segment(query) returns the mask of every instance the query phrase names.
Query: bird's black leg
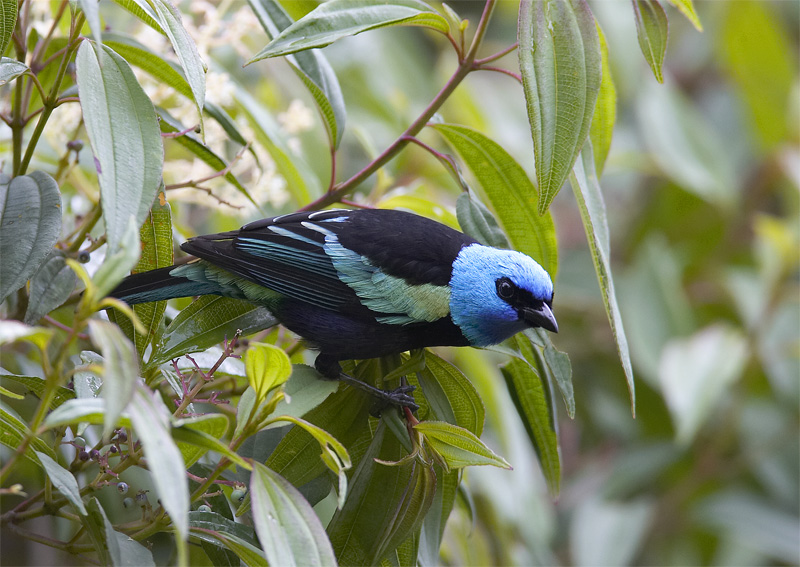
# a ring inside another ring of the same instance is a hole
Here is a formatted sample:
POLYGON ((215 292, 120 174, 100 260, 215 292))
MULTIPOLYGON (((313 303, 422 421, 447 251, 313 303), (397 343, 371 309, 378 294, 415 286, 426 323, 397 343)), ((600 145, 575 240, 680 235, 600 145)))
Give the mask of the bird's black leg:
POLYGON ((408 407, 412 411, 416 411, 420 408, 415 402, 412 393, 416 386, 411 385, 405 385, 390 391, 377 388, 343 372, 339 363, 336 359, 321 354, 316 358, 315 365, 318 372, 328 379, 341 381, 368 393, 374 397, 380 403, 377 413, 388 405, 393 405, 399 407, 408 407))

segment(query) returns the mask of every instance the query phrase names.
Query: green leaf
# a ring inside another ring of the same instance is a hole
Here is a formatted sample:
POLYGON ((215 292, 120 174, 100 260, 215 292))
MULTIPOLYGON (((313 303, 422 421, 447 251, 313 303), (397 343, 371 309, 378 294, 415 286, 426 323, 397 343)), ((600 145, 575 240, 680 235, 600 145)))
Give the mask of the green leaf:
MULTIPOLYGON (((314 99, 323 118, 332 148, 338 148, 344 129, 346 115, 343 96, 337 77, 324 55, 318 51, 306 51, 287 57, 287 61, 306 86, 314 99)), ((276 0, 247 0, 268 36, 272 38, 294 23, 276 0)))
POLYGON ((465 429, 445 422, 431 421, 425 421, 414 425, 414 429, 423 435, 426 441, 441 458, 446 470, 461 468, 468 466, 485 465, 490 465, 508 469, 512 468, 510 464, 490 450, 476 435, 465 429))
POLYGON ((457 492, 460 481, 460 471, 445 472, 439 465, 435 465, 434 470, 437 480, 436 489, 433 500, 424 520, 419 538, 418 561, 419 565, 437 565, 440 561, 440 548, 446 524, 454 505, 457 492))
POLYGON ((240 558, 243 563, 249 567, 270 567, 262 551, 256 546, 240 538, 229 533, 225 533, 203 528, 196 528, 192 527, 191 535, 216 544, 221 544, 232 551, 240 558))
POLYGON ((185 354, 204 350, 226 339, 232 339, 239 329, 245 335, 276 325, 278 321, 265 309, 243 301, 220 297, 205 296, 198 299, 183 310, 179 314, 166 329, 157 348, 145 367, 149 368, 185 354))
POLYGON ((160 185, 163 162, 163 148, 156 113, 150 100, 144 92, 125 60, 107 46, 98 47, 89 41, 83 41, 78 51, 77 62, 77 80, 85 124, 97 166, 109 252, 113 254, 119 247, 130 216, 134 215, 136 228, 144 222, 160 185))
POLYGON ((229 427, 229 421, 227 417, 221 414, 207 414, 199 416, 178 420, 174 424, 172 435, 177 442, 187 468, 193 464, 203 455, 209 451, 215 451, 228 458, 232 462, 247 470, 251 468, 250 464, 234 452, 225 444, 219 440, 227 431, 229 427))
POLYGON ((291 54, 299 51, 326 46, 339 39, 382 27, 398 25, 411 25, 424 26, 445 34, 450 30, 447 22, 442 16, 431 10, 430 6, 418 0, 393 0, 389 2, 365 2, 361 0, 329 0, 284 30, 254 57, 247 64, 267 58, 291 54))
MULTIPOLYGON (((0 383, 14 382, 23 386, 35 395, 41 399, 46 387, 46 381, 42 378, 31 376, 23 376, 12 374, 0 368, 0 383)), ((75 394, 72 390, 59 386, 55 390, 51 403, 50 408, 53 409, 70 399, 75 398, 75 394)))
POLYGON ((301 364, 294 364, 291 374, 283 389, 284 395, 275 408, 273 415, 289 416, 300 418, 319 405, 339 388, 338 381, 324 379, 314 368, 301 364))
POLYGON ((57 457, 51 446, 38 436, 34 436, 28 427, 14 411, 0 401, 0 444, 4 445, 13 451, 17 451, 25 439, 30 439, 30 442, 23 454, 24 457, 41 466, 41 462, 37 458, 36 453, 42 453, 47 455, 53 460, 57 460, 57 457))
POLYGON ((170 433, 170 414, 159 396, 141 386, 135 391, 129 406, 130 418, 138 438, 141 440, 148 466, 159 498, 177 532, 176 541, 178 545, 185 545, 188 532, 189 491, 185 463, 170 433))
POLYGON ((725 67, 739 88, 737 94, 742 97, 749 111, 751 127, 756 131, 762 149, 767 153, 785 143, 791 122, 789 107, 797 74, 796 50, 785 26, 779 5, 770 5, 758 2, 738 2, 734 5, 725 6, 726 12, 722 18, 722 25, 717 52, 725 67))
MULTIPOLYGON (((152 206, 146 219, 139 231, 141 246, 141 256, 131 272, 139 273, 169 266, 173 264, 173 247, 171 211, 163 190, 161 190, 152 206)), ((140 362, 148 346, 157 339, 162 328, 162 321, 166 306, 166 300, 133 305, 131 307, 146 330, 146 334, 137 333, 128 319, 111 310, 108 317, 120 326, 134 343, 140 362)))
POLYGON ((462 126, 447 124, 437 124, 432 127, 440 132, 459 154, 480 183, 485 198, 494 210, 514 249, 533 257, 555 279, 558 264, 555 230, 550 214, 540 208, 541 217, 535 211, 537 192, 524 170, 501 146, 478 131, 462 126))
POLYGON ((693 0, 669 0, 673 5, 691 22, 698 31, 702 32, 703 28, 699 18, 694 7, 693 0))
MULTIPOLYGON (((45 419, 43 426, 45 428, 53 428, 65 425, 72 425, 81 422, 87 422, 93 424, 102 424, 104 420, 104 416, 106 409, 106 403, 104 399, 98 398, 78 398, 66 402, 51 412, 45 419)), ((123 413, 118 420, 118 425, 124 427, 131 427, 131 422, 127 413, 123 413)))
POLYGON ((92 319, 89 323, 89 333, 94 343, 99 347, 104 359, 103 384, 101 395, 106 400, 103 437, 107 439, 122 412, 128 404, 134 391, 138 376, 138 364, 133 344, 126 338, 118 326, 107 321, 92 319))
POLYGON ((726 143, 712 127, 704 115, 669 80, 662 86, 648 80, 640 90, 637 111, 644 140, 651 156, 660 169, 663 175, 700 198, 720 208, 730 210, 736 202, 738 189, 741 184, 735 175, 736 167, 726 143))
POLYGON ((541 329, 530 329, 523 332, 530 342, 517 340, 516 343, 524 360, 540 374, 546 377, 550 385, 556 384, 564 400, 569 417, 574 420, 575 414, 575 404, 571 362, 567 354, 556 349, 553 344, 549 333, 541 329), (533 350, 530 344, 539 347, 533 350))
POLYGON ((60 306, 67 300, 77 284, 77 277, 74 271, 66 264, 64 254, 59 251, 53 250, 50 255, 40 267, 30 280, 30 294, 24 322, 28 324, 33 324, 40 320, 43 316, 60 306))
MULTIPOLYGON (((2 57, 0 60, 0 86, 4 86, 25 73, 29 68, 25 63, 6 57, 2 57)), ((4 2, 2 6, 6 6, 4 2)))
MULTIPOLYGON (((190 528, 199 528, 205 530, 212 530, 228 536, 234 537, 254 547, 258 547, 258 540, 255 532, 253 528, 242 523, 238 523, 216 512, 207 512, 194 510, 189 513, 189 522, 190 528)), ((193 532, 192 535, 198 537, 215 545, 224 547, 224 545, 220 540, 213 538, 210 539, 206 536, 193 532)))
POLYGON ((534 155, 539 194, 539 213, 544 214, 568 176, 588 135, 601 80, 601 53, 595 21, 585 0, 520 0, 518 37, 519 43, 518 55, 534 148, 534 155))
POLYGON ((109 537, 113 532, 113 528, 110 523, 101 504, 96 497, 92 497, 89 501, 86 507, 88 514, 82 519, 85 529, 102 565, 113 565, 112 556, 117 557, 121 554, 115 537, 109 537))
POLYGON ((426 398, 431 405, 437 418, 442 421, 447 421, 453 424, 466 429, 477 436, 481 436, 484 426, 485 412, 483 404, 477 391, 473 385, 460 370, 445 360, 425 349, 425 369, 419 373, 421 386, 426 398))
POLYGON ((80 495, 80 489, 76 480, 72 473, 65 469, 56 461, 44 453, 35 452, 55 488, 72 504, 76 511, 83 515, 88 514, 80 495))
POLYGON ((28 175, 15 177, 13 180, 0 173, 0 258, 0 303, 10 294, 23 286, 50 254, 60 235, 61 229, 61 199, 59 189, 53 178, 43 172, 35 171, 28 175))
POLYGON ((663 75, 662 68, 667 47, 668 35, 668 21, 666 13, 658 0, 633 0, 633 7, 639 44, 643 54, 659 83, 663 83, 663 75))
POLYGON ((684 446, 690 444, 701 426, 709 417, 729 388, 741 375, 749 355, 747 341, 739 330, 719 325, 715 325, 704 329, 686 339, 675 339, 667 343, 662 354, 659 370, 659 379, 665 400, 675 423, 676 441, 684 446))
POLYGON ((378 425, 371 443, 355 471, 351 480, 352 489, 343 507, 336 511, 327 529, 332 544, 341 565, 375 565, 385 556, 418 530, 433 499, 436 481, 432 467, 417 460, 413 460, 401 466, 385 466, 376 462, 375 458, 385 461, 398 461, 406 452, 394 435, 385 435, 386 426, 382 419, 378 425))
POLYGON ((594 171, 591 143, 587 143, 581 155, 581 159, 576 164, 570 179, 579 208, 592 255, 603 300, 626 378, 629 391, 632 415, 635 415, 635 388, 628 344, 623 325, 611 272, 609 228, 603 196, 594 171))
POLYGON ((485 245, 501 248, 511 248, 511 244, 492 213, 484 204, 470 193, 464 192, 459 195, 456 204, 457 218, 461 230, 466 234, 476 239, 485 245))
POLYGON ((337 564, 330 542, 317 515, 297 489, 275 472, 256 462, 255 467, 251 475, 250 492, 252 500, 253 522, 268 561, 271 565, 294 566, 317 565, 321 566, 337 564))
POLYGON ((161 27, 169 39, 172 46, 184 71, 187 81, 191 87, 194 101, 198 111, 201 129, 206 86, 205 81, 206 66, 201 59, 194 41, 183 26, 180 13, 170 0, 146 0, 153 9, 161 27))
POLYGON ((78 0, 78 3, 85 16, 87 22, 95 42, 98 46, 102 46, 102 27, 100 19, 98 4, 100 0, 78 0))
POLYGON ((11 41, 12 35, 16 24, 18 9, 17 0, 10 0, 0 3, 0 55, 4 54, 11 41))
POLYGON ((112 556, 112 560, 115 567, 155 567, 155 564, 152 553, 148 548, 127 535, 114 530, 112 536, 116 541, 116 547, 119 551, 119 557, 112 556))
POLYGON ((128 63, 145 71, 160 82, 169 86, 188 99, 193 100, 192 90, 182 71, 173 64, 130 37, 106 31, 103 35, 104 44, 124 58, 128 63))
POLYGON ((24 324, 17 321, 0 319, 0 345, 13 342, 19 340, 25 340, 37 346, 39 349, 44 350, 53 334, 52 329, 41 327, 32 327, 24 324))
POLYGON ((555 407, 546 380, 528 364, 518 359, 512 359, 501 369, 511 396, 537 454, 551 497, 559 495, 561 475, 560 455, 557 436, 555 407))
POLYGON ((161 34, 166 35, 160 24, 157 20, 157 16, 146 0, 113 0, 119 5, 132 14, 147 25, 161 34))
POLYGON ((270 391, 286 382, 292 371, 291 363, 285 352, 276 346, 265 343, 250 343, 245 356, 245 364, 246 372, 250 385, 255 391, 258 404, 264 402, 270 391))
POLYGON ((609 51, 605 36, 598 22, 597 29, 600 42, 602 75, 601 83, 594 114, 590 128, 590 138, 594 152, 595 170, 600 178, 601 177, 612 141, 614 127, 616 120, 616 108, 617 96, 609 62, 609 51))

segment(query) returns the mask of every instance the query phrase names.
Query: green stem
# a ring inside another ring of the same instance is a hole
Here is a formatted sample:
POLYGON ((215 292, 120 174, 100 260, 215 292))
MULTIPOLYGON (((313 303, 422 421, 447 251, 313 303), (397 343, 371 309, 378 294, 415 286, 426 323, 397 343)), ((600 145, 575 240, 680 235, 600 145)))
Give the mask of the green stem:
POLYGON ((34 151, 43 132, 46 124, 51 114, 58 104, 58 93, 72 55, 79 43, 81 29, 85 20, 84 14, 80 12, 74 21, 69 40, 68 47, 63 56, 60 64, 52 87, 49 96, 45 99, 43 109, 27 147, 25 154, 19 167, 16 171, 17 175, 23 175, 26 171, 32 158, 34 151))

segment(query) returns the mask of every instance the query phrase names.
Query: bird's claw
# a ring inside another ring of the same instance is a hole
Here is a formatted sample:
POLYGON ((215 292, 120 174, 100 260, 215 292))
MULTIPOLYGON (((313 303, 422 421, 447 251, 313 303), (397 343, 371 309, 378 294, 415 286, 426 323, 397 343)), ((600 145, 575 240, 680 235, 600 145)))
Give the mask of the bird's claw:
POLYGON ((413 412, 418 411, 419 407, 415 402, 413 395, 411 394, 417 387, 413 385, 404 385, 392 390, 380 390, 381 395, 376 397, 376 403, 373 407, 370 413, 374 416, 378 418, 382 410, 391 405, 395 406, 399 408, 407 407, 413 412))

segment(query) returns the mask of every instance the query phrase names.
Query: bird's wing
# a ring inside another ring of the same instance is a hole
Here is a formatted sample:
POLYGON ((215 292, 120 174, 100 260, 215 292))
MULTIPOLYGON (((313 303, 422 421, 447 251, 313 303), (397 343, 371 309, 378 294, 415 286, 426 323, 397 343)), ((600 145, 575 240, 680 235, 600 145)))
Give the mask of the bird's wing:
MULTIPOLYGON (((372 316, 382 323, 401 324, 436 320, 449 314, 449 280, 453 258, 442 263, 441 252, 431 253, 431 236, 414 229, 438 230, 442 225, 423 219, 420 227, 417 215, 385 211, 337 211, 297 213, 254 222, 237 231, 193 238, 181 247, 188 252, 236 275, 290 297, 319 307, 353 315, 372 316)), ((452 247, 453 235, 464 236, 443 226, 449 239, 444 243, 452 247)))

